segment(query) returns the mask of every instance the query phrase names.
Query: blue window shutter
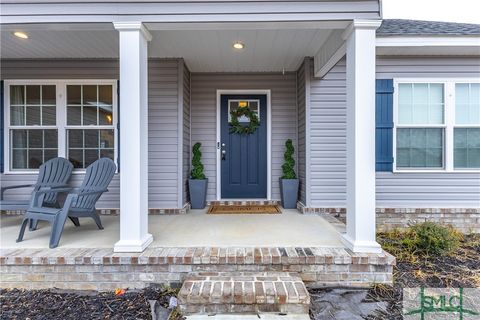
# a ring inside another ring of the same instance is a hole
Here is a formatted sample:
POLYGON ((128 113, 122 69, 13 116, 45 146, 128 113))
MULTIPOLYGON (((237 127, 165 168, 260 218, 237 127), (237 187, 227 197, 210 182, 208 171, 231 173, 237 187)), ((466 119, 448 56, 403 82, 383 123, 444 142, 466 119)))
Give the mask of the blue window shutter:
POLYGON ((0 129, 1 127, 0 142, 0 173, 4 173, 4 147, 5 149, 4 142, 4 133, 5 135, 4 128, 4 82, 2 79, 0 82, 0 129))
POLYGON ((393 169, 393 80, 389 79, 376 79, 376 134, 375 138, 376 156, 376 171, 387 171, 391 172, 393 169))
POLYGON ((117 171, 120 172, 120 82, 121 81, 117 80, 117 171))

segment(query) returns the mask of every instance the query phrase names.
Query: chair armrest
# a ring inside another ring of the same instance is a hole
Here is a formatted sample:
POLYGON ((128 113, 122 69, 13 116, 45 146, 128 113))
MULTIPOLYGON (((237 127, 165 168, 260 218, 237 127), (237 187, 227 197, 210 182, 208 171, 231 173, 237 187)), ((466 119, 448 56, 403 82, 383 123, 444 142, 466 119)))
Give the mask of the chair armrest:
POLYGON ((85 196, 90 195, 107 192, 109 190, 107 189, 86 189, 82 190, 75 190, 72 192, 70 193, 75 194, 78 196, 85 196))
POLYGON ((22 188, 33 187, 36 185, 34 184, 25 184, 21 185, 17 185, 4 187, 0 188, 0 200, 3 200, 4 193, 6 190, 22 188))

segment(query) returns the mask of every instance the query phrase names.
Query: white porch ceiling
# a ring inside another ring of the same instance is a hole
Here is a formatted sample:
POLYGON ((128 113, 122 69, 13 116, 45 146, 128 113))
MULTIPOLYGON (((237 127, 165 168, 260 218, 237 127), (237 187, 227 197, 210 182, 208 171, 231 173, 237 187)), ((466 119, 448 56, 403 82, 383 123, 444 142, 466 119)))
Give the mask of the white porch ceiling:
MULTIPOLYGON (((149 56, 155 58, 184 58, 192 72, 217 72, 292 71, 297 69, 305 56, 313 56, 322 45, 330 33, 330 29, 278 29, 258 28, 260 29, 196 30, 152 30, 153 39, 149 47, 149 56), (236 41, 240 41, 245 44, 245 49, 240 51, 232 49, 232 44, 236 41)), ((88 58, 118 58, 118 33, 110 26, 103 24, 86 26, 71 26, 65 25, 62 30, 58 30, 58 25, 54 28, 50 28, 46 25, 2 26, 0 54, 3 59, 88 58), (29 35, 29 39, 19 39, 12 35, 12 31, 24 31, 29 35)))

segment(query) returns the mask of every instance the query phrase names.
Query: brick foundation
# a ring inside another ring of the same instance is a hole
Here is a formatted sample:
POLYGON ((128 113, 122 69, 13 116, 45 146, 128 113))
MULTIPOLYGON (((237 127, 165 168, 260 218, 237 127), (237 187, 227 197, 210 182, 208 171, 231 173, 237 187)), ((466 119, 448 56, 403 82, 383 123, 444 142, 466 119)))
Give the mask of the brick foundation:
MULTIPOLYGON (((377 231, 381 231, 390 230, 396 228, 404 228, 411 224, 429 221, 441 224, 450 225, 464 233, 480 233, 480 208, 376 208, 376 219, 377 231)), ((299 211, 305 214, 318 214, 324 216, 330 215, 339 219, 340 221, 345 222, 346 212, 346 208, 306 208, 300 202, 297 206, 299 211)))
POLYGON ((391 283, 395 258, 386 252, 375 254, 356 254, 346 249, 340 248, 205 248, 198 248, 148 248, 142 253, 115 253, 110 249, 1 249, 0 256, 1 280, 0 284, 2 288, 18 288, 35 289, 55 287, 59 288, 106 291, 119 287, 142 288, 152 283, 178 284, 183 282, 190 272, 288 272, 297 273, 306 284, 312 286, 348 286, 363 287, 375 283, 391 283))

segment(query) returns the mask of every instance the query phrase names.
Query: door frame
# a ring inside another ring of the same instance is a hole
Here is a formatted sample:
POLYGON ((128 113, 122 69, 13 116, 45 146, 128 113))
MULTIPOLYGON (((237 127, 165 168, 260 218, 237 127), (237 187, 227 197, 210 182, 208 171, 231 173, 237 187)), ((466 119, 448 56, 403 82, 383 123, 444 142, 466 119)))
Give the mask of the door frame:
POLYGON ((267 112, 267 199, 254 199, 257 200, 271 200, 271 128, 271 90, 258 90, 260 89, 243 90, 217 89, 216 94, 216 101, 217 105, 216 114, 216 200, 233 200, 237 201, 246 200, 253 200, 251 199, 222 199, 221 194, 221 152, 220 148, 221 132, 221 96, 230 94, 247 95, 266 95, 267 105, 266 114, 267 112))

